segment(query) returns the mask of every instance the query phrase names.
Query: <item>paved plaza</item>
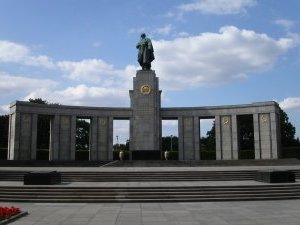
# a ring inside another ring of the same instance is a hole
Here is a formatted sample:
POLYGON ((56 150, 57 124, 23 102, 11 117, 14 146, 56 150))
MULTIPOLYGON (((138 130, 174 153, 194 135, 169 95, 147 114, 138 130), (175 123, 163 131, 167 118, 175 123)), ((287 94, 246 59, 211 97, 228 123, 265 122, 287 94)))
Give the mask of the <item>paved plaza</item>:
MULTIPOLYGON (((251 201, 213 202, 147 203, 40 203, 0 202, 1 205, 20 207, 23 211, 27 211, 30 214, 10 224, 15 225, 153 225, 261 225, 299 225, 300 217, 299 209, 300 205, 300 200, 287 200, 273 201, 251 201)), ((233 185, 259 185, 254 181, 197 181, 193 182, 93 182, 77 182, 61 185, 74 186, 95 186, 100 188, 107 186, 150 186, 179 185, 183 186, 198 185, 206 186, 233 185)), ((59 168, 27 167, 21 168, 3 167, 0 169, 4 171, 15 170, 38 171, 44 170, 71 171, 81 170, 79 171, 171 171, 176 169, 171 167, 153 167, 111 168, 99 167, 87 168, 63 167, 59 168)), ((299 165, 292 166, 270 166, 226 167, 227 170, 237 170, 241 169, 248 170, 273 169, 281 170, 292 169, 300 169, 299 165)), ((177 167, 176 171, 217 171, 224 170, 225 167, 177 167)), ((2 181, 0 186, 23 186, 22 182, 2 181)))
POLYGON ((29 215, 15 222, 11 223, 13 225, 299 225, 300 217, 299 210, 300 200, 283 200, 281 201, 258 201, 236 202, 212 202, 190 203, 125 203, 121 204, 117 203, 89 204, 61 204, 39 203, 5 203, 5 205, 12 205, 20 207, 24 210, 29 212, 29 215))

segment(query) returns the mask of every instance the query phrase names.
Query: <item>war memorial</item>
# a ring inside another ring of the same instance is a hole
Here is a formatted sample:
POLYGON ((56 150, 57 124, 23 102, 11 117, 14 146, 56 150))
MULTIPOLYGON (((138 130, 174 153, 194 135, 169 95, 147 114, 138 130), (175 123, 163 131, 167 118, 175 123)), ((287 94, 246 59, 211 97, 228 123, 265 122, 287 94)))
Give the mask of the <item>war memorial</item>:
POLYGON ((20 224, 84 224, 88 225, 101 224, 206 224, 299 224, 298 208, 300 195, 300 186, 297 182, 300 176, 299 160, 280 159, 280 146, 279 105, 274 101, 239 105, 204 107, 185 107, 167 108, 161 107, 161 91, 159 87, 159 78, 151 68, 151 63, 154 59, 153 49, 151 40, 142 35, 137 47, 139 51, 138 60, 142 68, 133 79, 133 89, 129 91, 131 103, 129 108, 105 107, 90 107, 40 104, 18 101, 10 105, 8 160, 0 163, 0 201, 7 205, 13 202, 23 209, 28 216, 20 219, 20 224), (86 167, 81 164, 74 166, 66 166, 66 162, 75 162, 76 140, 76 118, 90 118, 90 142, 89 161, 103 163, 86 167), (113 120, 126 119, 130 121, 130 160, 113 161, 113 120), (162 160, 161 148, 162 128, 162 120, 178 119, 178 136, 179 141, 178 160, 172 162, 162 160), (202 118, 215 118, 216 160, 212 162, 211 167, 202 165, 200 135, 200 122, 202 118), (253 122, 255 160, 250 160, 247 165, 232 162, 240 162, 239 145, 239 125, 243 116, 251 117, 253 122), (47 165, 36 164, 38 122, 40 115, 46 115, 50 120, 50 131, 49 162, 55 162, 47 165), (147 162, 154 162, 160 166, 147 166, 147 162))
POLYGON ((18 101, 10 105, 8 160, 36 160, 37 124, 39 115, 46 115, 51 117, 49 159, 54 161, 67 160, 75 160, 75 145, 76 121, 78 117, 90 118, 91 122, 90 147, 90 161, 108 161, 113 159, 113 120, 126 119, 130 121, 130 160, 161 159, 161 148, 162 120, 174 119, 178 121, 178 133, 179 139, 178 160, 200 160, 200 119, 207 118, 215 118, 216 150, 216 160, 239 160, 239 154, 238 125, 240 116, 247 115, 253 117, 253 123, 255 154, 255 159, 277 159, 280 154, 280 148, 279 107, 277 103, 272 101, 240 105, 201 107, 181 107, 167 108, 161 107, 161 91, 159 87, 159 78, 151 68, 151 63, 154 59, 153 49, 150 38, 143 36, 137 46, 139 50, 138 60, 143 70, 137 71, 133 81, 133 89, 129 90, 130 102, 130 108, 106 107, 90 107, 55 105, 44 105, 18 101))

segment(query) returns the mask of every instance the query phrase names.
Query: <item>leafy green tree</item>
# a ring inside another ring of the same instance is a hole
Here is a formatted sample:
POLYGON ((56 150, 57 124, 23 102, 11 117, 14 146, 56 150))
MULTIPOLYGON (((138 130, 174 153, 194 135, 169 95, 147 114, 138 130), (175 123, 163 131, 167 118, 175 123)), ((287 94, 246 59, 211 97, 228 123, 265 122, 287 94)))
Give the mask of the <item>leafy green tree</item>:
POLYGON ((171 139, 172 141, 172 151, 178 151, 178 137, 176 136, 164 136, 166 137, 162 137, 162 151, 167 151, 165 150, 171 151, 171 139))
POLYGON ((90 134, 89 136, 90 130, 90 123, 83 119, 77 119, 76 124, 76 150, 84 150, 88 151, 89 149, 89 144, 90 134))
POLYGON ((30 98, 29 101, 29 102, 39 104, 50 104, 46 101, 48 100, 44 100, 40 98, 33 98, 35 99, 30 98))
POLYGON ((280 119, 281 137, 281 143, 283 147, 296 146, 300 146, 300 143, 299 138, 295 138, 296 130, 296 128, 289 122, 289 118, 287 114, 281 108, 280 110, 280 119))

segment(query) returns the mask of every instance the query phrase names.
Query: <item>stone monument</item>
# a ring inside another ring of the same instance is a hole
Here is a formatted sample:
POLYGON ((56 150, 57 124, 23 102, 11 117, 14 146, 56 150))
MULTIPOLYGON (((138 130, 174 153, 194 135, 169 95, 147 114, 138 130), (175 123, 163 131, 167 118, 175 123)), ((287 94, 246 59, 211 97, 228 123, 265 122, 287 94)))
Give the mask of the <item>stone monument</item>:
POLYGON ((130 136, 129 155, 130 159, 162 159, 161 139, 163 119, 173 119, 178 120, 178 160, 201 160, 200 153, 201 148, 200 137, 200 118, 215 118, 216 146, 216 160, 236 160, 240 159, 239 150, 239 116, 250 115, 253 119, 253 125, 255 153, 255 159, 277 159, 280 154, 279 106, 275 101, 238 105, 201 107, 183 107, 161 108, 161 90, 159 90, 159 79, 151 68, 151 63, 154 59, 154 52, 151 40, 143 33, 137 46, 138 50, 138 60, 143 70, 138 70, 133 80, 133 90, 129 91, 131 103, 129 108, 107 107, 90 107, 55 105, 44 105, 19 101, 12 103, 10 107, 8 153, 8 160, 35 160, 37 148, 37 124, 39 115, 48 115, 51 119, 49 155, 49 160, 59 161, 64 160, 75 160, 76 119, 83 116, 91 119, 90 140, 90 160, 95 161, 113 160, 113 120, 126 119, 130 120, 130 136))

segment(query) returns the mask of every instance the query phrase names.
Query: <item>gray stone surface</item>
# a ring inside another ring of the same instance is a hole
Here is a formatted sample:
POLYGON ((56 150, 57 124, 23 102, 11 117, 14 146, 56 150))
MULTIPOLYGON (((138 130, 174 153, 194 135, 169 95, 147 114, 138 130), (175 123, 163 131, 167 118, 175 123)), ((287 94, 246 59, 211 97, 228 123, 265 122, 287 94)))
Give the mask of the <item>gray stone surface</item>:
POLYGON ((133 151, 144 151, 142 150, 159 151, 160 149, 160 133, 161 135, 160 127, 160 92, 159 88, 158 79, 154 71, 148 70, 150 71, 139 70, 133 80, 133 91, 130 92, 132 113, 133 114, 131 122, 133 123, 132 130, 132 136, 130 136, 131 143, 130 144, 130 149, 133 151), (143 85, 147 85, 150 89, 149 93, 146 92, 142 93, 142 89, 143 85))
POLYGON ((278 225, 286 224, 291 225, 298 225, 300 220, 299 209, 300 200, 285 200, 283 201, 259 201, 237 202, 212 202, 190 203, 126 203, 122 204, 114 203, 92 204, 78 204, 34 203, 4 203, 5 206, 17 206, 24 210, 29 212, 29 215, 15 222, 11 223, 13 225, 101 225, 197 225, 278 225))
POLYGON ((18 101, 11 104, 9 124, 9 141, 8 152, 10 160, 34 160, 36 153, 37 121, 38 115, 51 115, 50 160, 75 160, 75 130, 77 117, 86 117, 91 118, 91 127, 90 160, 113 160, 113 120, 122 119, 130 119, 130 151, 160 150, 160 140, 163 119, 178 119, 179 151, 179 160, 200 160, 199 149, 199 119, 204 118, 215 118, 216 130, 216 160, 238 159, 238 115, 253 115, 255 159, 275 159, 279 157, 280 149, 279 108, 278 104, 274 102, 265 102, 241 105, 201 107, 185 107, 161 108, 161 92, 159 88, 159 81, 154 71, 138 71, 133 80, 133 88, 130 92, 131 104, 130 108, 68 106, 56 105, 45 105, 18 101), (142 85, 148 85, 152 88, 149 94, 141 93, 142 85), (228 118, 228 122, 224 123, 224 118, 228 118))

